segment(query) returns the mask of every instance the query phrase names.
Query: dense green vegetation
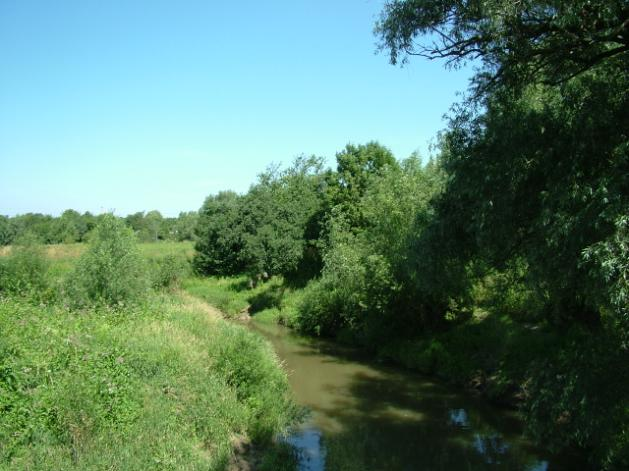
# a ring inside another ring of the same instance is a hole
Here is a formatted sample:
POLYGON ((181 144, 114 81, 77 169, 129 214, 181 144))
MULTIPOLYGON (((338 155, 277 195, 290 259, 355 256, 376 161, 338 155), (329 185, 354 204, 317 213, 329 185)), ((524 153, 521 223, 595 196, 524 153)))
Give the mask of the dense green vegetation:
MULTIPOLYGON (((94 215, 89 212, 82 214, 69 208, 58 217, 36 213, 31 213, 9 217, 0 215, 0 246, 9 245, 20 241, 24 237, 34 239, 41 243, 48 244, 87 242, 93 230, 105 214, 94 215)), ((198 217, 196 212, 181 212, 177 218, 165 218, 157 211, 150 211, 146 213, 140 212, 129 215, 122 219, 135 233, 139 241, 143 242, 192 240, 195 225, 198 217)))
POLYGON ((292 403, 286 377, 269 345, 257 336, 222 320, 219 313, 202 302, 173 289, 185 274, 180 271, 188 264, 189 245, 155 244, 136 247, 135 237, 120 219, 105 214, 96 228, 88 246, 73 245, 46 250, 29 240, 0 257, 0 459, 0 469, 224 469, 236 460, 252 460, 262 469, 294 469, 295 458, 289 448, 274 439, 294 422, 297 412, 292 403), (248 451, 248 456, 235 457, 235 450, 248 451))
POLYGON ((424 162, 416 154, 400 161, 381 143, 350 144, 336 155, 336 168, 326 168, 321 157, 300 157, 288 168, 269 167, 244 195, 228 191, 209 196, 199 211, 165 219, 156 211, 119 218, 66 211, 58 218, 34 214, 0 218, 0 245, 13 245, 0 260, 0 411, 0 451, 4 466, 41 467, 45 460, 62 468, 84 468, 119 459, 119 468, 224 466, 238 433, 265 444, 291 420, 285 381, 266 346, 240 330, 203 316, 202 308, 185 297, 165 293, 177 285, 234 316, 248 314, 276 320, 308 334, 329 336, 364 347, 378 355, 482 392, 494 400, 519 406, 531 437, 555 451, 576 446, 586 451, 593 466, 605 469, 629 469, 629 93, 628 7, 623 0, 479 1, 399 0, 388 2, 374 30, 393 63, 405 63, 415 56, 443 60, 452 68, 471 61, 478 68, 465 98, 452 109, 434 157, 424 162), (146 260, 135 247, 135 241, 195 240, 194 271, 209 278, 186 278, 187 266, 176 254, 146 260), (36 243, 89 242, 90 248, 74 244, 79 261, 45 259, 36 243), (146 435, 145 430, 164 430, 164 436, 146 435), (199 376, 211 387, 199 390, 199 376))
POLYGON ((190 286, 210 299, 229 298, 219 303, 225 309, 263 311, 304 332, 335 337, 355 343, 407 365, 483 391, 498 400, 518 403, 533 437, 555 450, 575 445, 586 449, 593 465, 613 470, 629 467, 629 178, 629 58, 626 2, 617 1, 545 2, 401 0, 388 3, 376 27, 382 49, 390 53, 392 63, 407 61, 413 55, 446 60, 451 67, 473 60, 479 69, 464 100, 451 111, 448 127, 440 137, 438 153, 425 165, 415 156, 399 162, 380 144, 349 145, 336 156, 336 169, 324 169, 317 159, 299 159, 288 170, 264 172, 246 195, 224 193, 209 197, 200 211, 194 266, 199 273, 218 276, 243 275, 233 284, 225 280, 190 286), (278 276, 263 289, 259 282, 278 276))

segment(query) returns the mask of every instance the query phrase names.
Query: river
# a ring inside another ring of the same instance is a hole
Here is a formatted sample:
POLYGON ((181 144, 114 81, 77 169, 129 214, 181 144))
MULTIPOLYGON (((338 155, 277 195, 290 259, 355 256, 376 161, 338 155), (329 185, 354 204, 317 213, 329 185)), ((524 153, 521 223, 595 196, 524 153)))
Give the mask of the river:
POLYGON ((522 435, 522 425, 515 412, 494 407, 479 399, 444 385, 435 380, 400 369, 379 364, 356 351, 328 341, 301 337, 281 326, 257 322, 254 318, 249 324, 250 328, 270 340, 287 371, 296 402, 310 411, 305 421, 293 431, 286 440, 298 449, 301 471, 344 470, 350 471, 381 470, 511 470, 542 471, 583 469, 575 456, 553 456, 536 447, 522 435))

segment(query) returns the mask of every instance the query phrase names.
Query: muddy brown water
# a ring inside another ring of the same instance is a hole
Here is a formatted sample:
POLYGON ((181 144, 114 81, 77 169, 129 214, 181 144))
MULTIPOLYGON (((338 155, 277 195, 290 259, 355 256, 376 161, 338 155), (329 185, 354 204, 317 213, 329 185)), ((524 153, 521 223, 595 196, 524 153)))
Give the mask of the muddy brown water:
POLYGON ((580 457, 573 455, 553 456, 536 447, 523 435, 522 425, 515 412, 494 407, 479 399, 441 384, 433 379, 377 363, 354 350, 323 340, 302 337, 281 326, 257 322, 254 318, 248 326, 270 341, 288 373, 296 402, 310 411, 306 419, 285 439, 298 450, 301 471, 344 470, 512 470, 541 471, 585 469, 580 457))

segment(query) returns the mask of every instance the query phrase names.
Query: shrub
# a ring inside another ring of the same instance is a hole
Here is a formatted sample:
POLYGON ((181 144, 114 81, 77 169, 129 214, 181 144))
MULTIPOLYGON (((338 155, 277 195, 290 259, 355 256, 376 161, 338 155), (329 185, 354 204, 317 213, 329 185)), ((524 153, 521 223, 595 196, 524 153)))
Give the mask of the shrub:
POLYGON ((47 275, 49 266, 42 249, 35 241, 34 238, 26 237, 19 244, 14 246, 8 256, 0 260, 0 290, 9 293, 23 295, 42 293, 48 285, 48 279, 47 275))
POLYGON ((103 304, 109 306, 114 306, 137 301, 143 297, 147 290, 147 280, 146 271, 137 247, 135 237, 131 229, 127 228, 122 221, 109 214, 104 216, 94 231, 88 250, 81 256, 74 271, 67 280, 66 289, 70 302, 76 307, 94 304, 103 304))
POLYGON ((157 289, 177 287, 181 281, 190 271, 190 265, 186 259, 172 255, 167 255, 160 259, 153 260, 151 271, 153 287, 157 289))

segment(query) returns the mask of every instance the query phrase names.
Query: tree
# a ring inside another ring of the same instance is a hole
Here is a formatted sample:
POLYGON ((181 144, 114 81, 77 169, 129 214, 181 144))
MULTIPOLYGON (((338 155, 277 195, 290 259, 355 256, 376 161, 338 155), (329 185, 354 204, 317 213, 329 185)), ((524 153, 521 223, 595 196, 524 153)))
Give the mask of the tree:
POLYGON ((195 211, 190 211, 188 212, 180 212, 178 216, 172 225, 172 236, 178 241, 193 240, 195 228, 198 220, 198 213, 195 211))
POLYGON ((584 263, 583 252, 613 236, 618 218, 629 209, 629 148, 627 132, 629 125, 629 79, 626 48, 627 2, 611 1, 528 1, 522 2, 409 0, 389 2, 377 27, 383 47, 389 48, 394 63, 404 53, 443 58, 453 66, 469 58, 480 59, 483 67, 476 77, 475 99, 482 100, 482 108, 469 101, 455 110, 443 142, 444 168, 449 177, 443 196, 436 202, 438 218, 433 225, 434 242, 420 241, 421 252, 442 253, 441 266, 460 267, 459 274, 472 259, 480 257, 499 267, 514 258, 522 257, 528 263, 530 283, 546 302, 552 319, 579 319, 596 324, 600 307, 593 278, 584 263), (414 44, 422 37, 427 43, 414 44))
POLYGON ((313 253, 315 241, 309 226, 321 207, 322 201, 322 159, 313 156, 309 157, 297 157, 289 168, 283 171, 271 168, 259 176, 258 183, 252 187, 244 199, 243 216, 247 232, 246 238, 249 263, 253 271, 266 272, 270 275, 279 274, 296 278, 308 278, 315 275, 319 265, 316 255, 313 253))
POLYGON ((393 63, 415 55, 444 60, 453 67, 472 60, 478 67, 469 99, 454 109, 441 146, 443 167, 448 177, 443 192, 434 200, 435 218, 412 241, 411 265, 417 302, 438 308, 430 317, 443 316, 451 299, 464 301, 475 276, 518 267, 528 292, 532 292, 550 323, 559 324, 557 346, 546 359, 531 367, 527 388, 531 394, 524 407, 531 434, 545 443, 559 447, 576 444, 587 448, 593 463, 604 469, 625 469, 629 464, 627 381, 622 372, 628 362, 629 313, 627 309, 629 182, 629 7, 625 0, 476 0, 409 0, 389 2, 376 30, 393 63))
POLYGON ((380 49, 389 51, 391 63, 404 62, 414 55, 430 59, 444 59, 449 66, 458 66, 466 62, 481 61, 483 67, 475 79, 478 92, 496 85, 522 86, 532 82, 555 84, 566 82, 573 77, 604 64, 626 71, 629 58, 629 8, 625 0, 526 0, 517 2, 510 0, 396 0, 387 3, 375 30, 380 39, 380 49))
POLYGON ((13 241, 14 235, 14 228, 11 219, 5 216, 0 215, 0 246, 9 245, 13 241))
POLYGON ((560 88, 530 89, 521 99, 506 91, 493 96, 484 115, 471 120, 462 114, 452 121, 448 139, 450 153, 445 165, 451 176, 444 198, 442 214, 451 221, 450 227, 458 227, 470 237, 484 256, 499 265, 514 256, 523 256, 529 263, 533 283, 540 294, 548 298, 554 316, 594 320, 598 315, 598 297, 590 288, 595 285, 583 263, 582 253, 590 246, 608 238, 616 231, 615 221, 629 210, 629 160, 626 131, 629 127, 627 78, 598 74, 581 76, 560 88))
POLYGON ((85 224, 81 216, 76 210, 69 209, 64 211, 60 217, 54 220, 53 227, 55 242, 62 243, 72 243, 81 241, 83 235, 87 232, 85 224))
POLYGON ((160 212, 156 210, 152 210, 147 213, 144 217, 144 225, 146 232, 146 238, 151 241, 157 241, 164 238, 164 233, 163 229, 164 219, 160 212))
POLYGON ((312 276, 316 270, 310 264, 319 265, 311 260, 312 241, 308 234, 308 226, 321 204, 321 159, 314 157, 298 157, 292 166, 283 171, 276 167, 271 167, 258 177, 258 182, 250 188, 246 195, 240 196, 230 192, 225 192, 207 198, 200 211, 196 232, 197 237, 195 265, 200 273, 225 275, 246 272, 252 275, 266 273, 270 276, 280 274, 288 276, 312 276))
POLYGON ((195 245, 196 252, 193 261, 193 266, 198 273, 210 275, 229 275, 241 273, 245 268, 245 264, 242 258, 242 252, 245 243, 241 226, 240 207, 242 203, 242 197, 232 191, 226 191, 207 197, 199 212, 199 220, 195 230, 197 241, 195 245))
POLYGON ((144 212, 139 212, 129 215, 125 218, 125 222, 132 228, 140 241, 145 242, 153 242, 166 237, 166 232, 164 229, 165 222, 163 217, 159 211, 153 210, 145 214, 144 212))
MULTIPOLYGON (((343 151, 336 154, 337 167, 336 172, 332 172, 327 175, 327 186, 325 210, 328 216, 343 214, 349 227, 356 229, 362 225, 362 216, 359 210, 359 203, 373 177, 378 175, 388 167, 398 167, 398 163, 390 150, 376 142, 370 142, 363 145, 348 144, 343 151)), ((323 239, 328 238, 325 234, 327 221, 323 221, 323 239)))
POLYGON ((54 232, 54 219, 52 216, 35 213, 28 213, 23 215, 15 216, 12 220, 16 236, 24 236, 28 234, 33 235, 40 243, 53 243, 57 242, 54 232))
POLYGON ((97 225, 97 217, 93 215, 93 214, 89 212, 85 212, 82 216, 82 231, 81 238, 81 242, 87 241, 88 235, 97 225))
POLYGON ((425 169, 415 155, 399 164, 385 166, 365 179, 362 194, 355 203, 355 208, 361 216, 360 226, 352 226, 348 214, 342 211, 333 211, 329 224, 328 243, 323 257, 324 263, 321 276, 308 286, 301 308, 299 323, 301 328, 312 333, 334 335, 341 329, 352 334, 367 345, 415 333, 418 322, 417 299, 408 299, 409 272, 408 267, 409 241, 420 229, 416 221, 429 219, 431 211, 429 204, 431 198, 440 188, 434 164, 425 169))

